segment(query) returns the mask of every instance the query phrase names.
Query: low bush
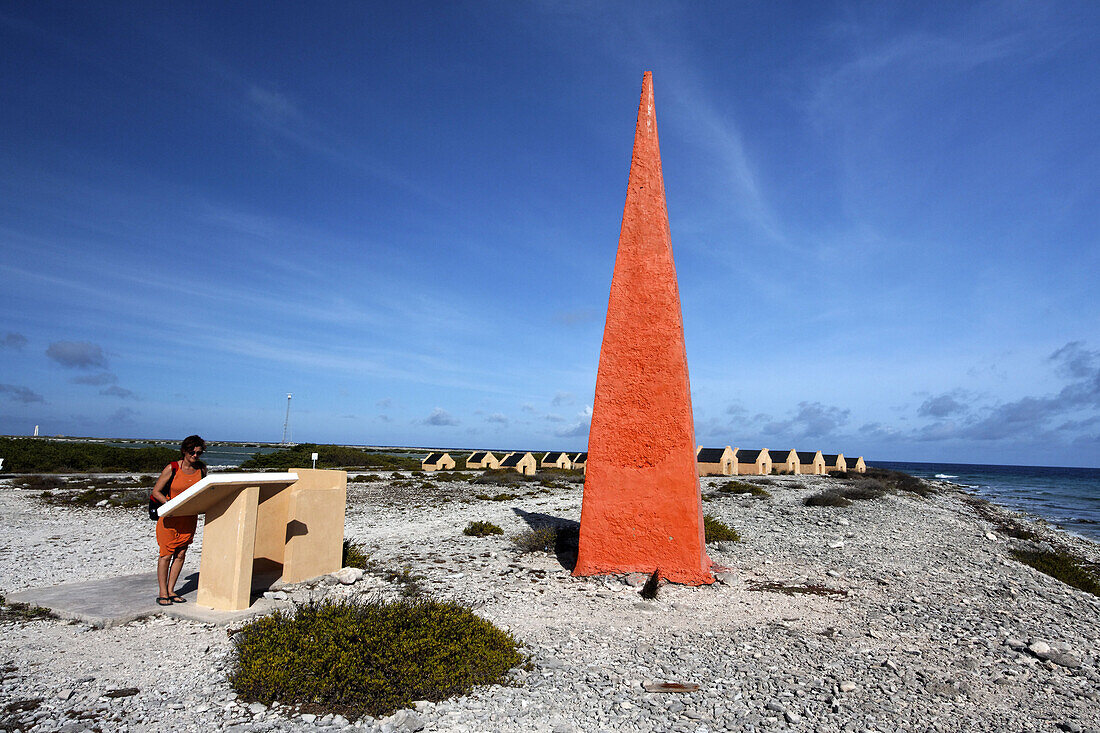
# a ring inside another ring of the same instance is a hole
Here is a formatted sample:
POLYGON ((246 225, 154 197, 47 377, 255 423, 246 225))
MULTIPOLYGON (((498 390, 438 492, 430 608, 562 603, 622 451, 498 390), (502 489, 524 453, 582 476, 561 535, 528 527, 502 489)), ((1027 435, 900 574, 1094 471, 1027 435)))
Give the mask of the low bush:
POLYGON ((493 523, 484 521, 471 521, 463 531, 464 535, 478 537, 503 534, 503 529, 493 523))
POLYGON ((737 531, 729 527, 724 523, 712 515, 704 514, 705 543, 724 542, 739 542, 741 538, 737 531))
POLYGON ((54 612, 47 608, 21 603, 14 603, 8 604, 4 596, 0 594, 0 622, 23 622, 53 618, 58 618, 54 612))
POLYGON ((529 482, 537 482, 541 480, 538 476, 527 476, 522 474, 517 471, 509 469, 489 469, 478 475, 468 478, 469 483, 477 485, 489 485, 512 486, 529 482))
POLYGON ((1100 576, 1078 559, 1064 552, 1055 552, 1016 550, 1012 550, 1011 554, 1013 558, 1038 570, 1066 584, 1100 597, 1100 576))
POLYGON ((850 485, 840 489, 838 491, 844 498, 852 500, 867 500, 876 499, 881 497, 888 493, 887 487, 877 480, 873 478, 861 478, 853 481, 850 485))
POLYGON ((500 493, 492 496, 482 493, 475 494, 476 499, 487 501, 496 501, 496 502, 513 500, 519 498, 519 495, 508 493, 500 493))
POLYGON ((509 669, 525 662, 513 637, 457 603, 425 600, 392 602, 388 601, 321 601, 252 621, 235 635, 230 683, 244 701, 268 704, 278 702, 318 713, 334 712, 355 720, 365 715, 384 717, 419 700, 437 701, 469 693, 478 685, 502 684, 509 669))
MULTIPOLYGON (((365 467, 385 469, 401 469, 419 472, 421 464, 419 457, 334 445, 300 444, 292 447, 265 454, 256 454, 239 466, 243 470, 263 468, 284 469, 311 466, 311 453, 318 453, 317 468, 356 468, 365 467)), ((395 478, 403 478, 399 474, 395 478)))
POLYGON ((170 462, 179 458, 179 451, 164 447, 125 448, 97 443, 84 443, 72 441, 56 441, 43 438, 0 438, 0 455, 5 458, 4 470, 16 473, 45 472, 112 472, 116 471, 159 472, 170 462))
POLYGON ((822 506, 843 507, 850 506, 852 502, 838 491, 834 490, 826 490, 807 497, 803 500, 804 505, 809 506, 822 506))
POLYGON ((851 479, 873 480, 891 491, 903 491, 919 495, 923 497, 935 493, 931 485, 921 479, 899 471, 873 467, 868 467, 864 474, 850 473, 843 475, 851 479))
POLYGON ((716 487, 717 491, 724 493, 745 494, 768 499, 771 495, 767 490, 760 486, 742 481, 733 480, 716 487))
POLYGON ((370 566, 370 561, 369 554, 365 551, 363 546, 345 539, 343 542, 342 563, 341 567, 352 567, 367 570, 370 566))
POLYGON ((544 526, 529 529, 512 538, 513 544, 522 552, 551 552, 555 550, 557 544, 558 528, 553 526, 544 526))

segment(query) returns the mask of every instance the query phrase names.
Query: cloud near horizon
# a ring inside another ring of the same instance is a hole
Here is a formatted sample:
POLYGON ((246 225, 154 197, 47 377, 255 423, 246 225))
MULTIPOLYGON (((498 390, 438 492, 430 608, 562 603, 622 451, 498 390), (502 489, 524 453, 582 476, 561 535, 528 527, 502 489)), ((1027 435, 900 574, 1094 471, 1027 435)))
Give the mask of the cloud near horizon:
POLYGON ((440 407, 436 407, 429 416, 425 419, 424 423, 428 425, 437 426, 457 426, 460 422, 448 412, 440 407))
POLYGON ((50 344, 46 351, 46 356, 64 368, 84 369, 97 368, 106 370, 107 366, 107 360, 102 349, 99 345, 89 342, 58 341, 50 344))
POLYGON ((1 340, 0 338, 0 348, 7 348, 15 350, 20 350, 28 343, 28 339, 22 334, 14 332, 7 332, 1 340))
POLYGON ((11 399, 25 404, 38 403, 45 403, 44 397, 25 386, 5 384, 0 384, 0 394, 10 395, 11 399))
POLYGON ((69 381, 74 384, 78 384, 96 386, 103 386, 116 383, 118 379, 116 375, 110 372, 100 372, 102 373, 76 376, 69 381))

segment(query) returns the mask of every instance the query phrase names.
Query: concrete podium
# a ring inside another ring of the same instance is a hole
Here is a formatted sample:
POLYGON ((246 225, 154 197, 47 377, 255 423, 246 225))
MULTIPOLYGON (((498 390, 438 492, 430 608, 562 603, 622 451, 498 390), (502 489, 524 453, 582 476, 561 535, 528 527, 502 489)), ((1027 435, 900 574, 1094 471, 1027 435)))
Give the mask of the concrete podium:
POLYGON ((332 572, 341 568, 347 475, 344 471, 305 469, 295 469, 285 473, 222 473, 209 475, 158 509, 160 517, 205 514, 199 578, 196 603, 218 610, 243 610, 249 607, 254 572, 274 569, 283 582, 292 583, 332 572))

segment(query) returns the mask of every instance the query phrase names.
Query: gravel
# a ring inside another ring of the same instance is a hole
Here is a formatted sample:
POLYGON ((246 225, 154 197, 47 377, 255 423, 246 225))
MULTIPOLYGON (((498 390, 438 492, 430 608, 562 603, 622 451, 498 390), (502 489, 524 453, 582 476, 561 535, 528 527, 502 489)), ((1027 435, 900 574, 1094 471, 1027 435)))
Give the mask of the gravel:
MULTIPOLYGON (((772 498, 724 494, 702 507, 740 533, 743 541, 709 548, 722 582, 699 588, 665 585, 652 601, 639 597, 639 577, 573 578, 554 553, 518 554, 509 539, 534 525, 579 521, 581 486, 525 484, 501 488, 419 477, 395 480, 388 475, 350 483, 346 536, 369 551, 374 569, 271 590, 291 601, 367 594, 399 598, 408 583, 385 580, 380 569, 407 570, 429 596, 460 601, 516 636, 531 659, 531 669, 512 671, 512 683, 437 703, 423 701, 384 720, 316 716, 239 700, 226 683, 232 643, 224 627, 154 617, 102 630, 55 620, 0 623, 0 731, 288 731, 292 730, 479 731, 1100 731, 1100 600, 1010 559, 1009 550, 1028 544, 1002 535, 988 517, 1010 514, 993 506, 981 517, 956 488, 941 481, 928 499, 906 494, 854 502, 848 507, 805 507, 801 499, 837 483, 833 478, 809 476, 763 479, 772 498), (506 535, 474 538, 461 533, 470 520, 493 521, 506 535), (647 692, 657 682, 700 686, 691 693, 647 692), (475 494, 519 493, 508 501, 476 500, 475 494)), ((0 487, 0 591, 152 570, 156 548, 151 523, 137 509, 45 507, 33 492, 0 487)), ((1042 542, 1100 562, 1100 546, 1025 519, 1042 542)), ((196 569, 200 537, 188 563, 196 569)))

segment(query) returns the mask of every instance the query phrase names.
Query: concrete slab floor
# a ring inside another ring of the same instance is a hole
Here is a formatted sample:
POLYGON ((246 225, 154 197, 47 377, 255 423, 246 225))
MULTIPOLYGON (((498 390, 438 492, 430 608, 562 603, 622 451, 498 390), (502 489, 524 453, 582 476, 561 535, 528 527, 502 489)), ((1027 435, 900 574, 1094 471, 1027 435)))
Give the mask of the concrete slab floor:
POLYGON ((162 607, 156 604, 157 580, 156 571, 110 578, 69 583, 48 587, 30 589, 5 595, 7 603, 23 603, 48 608, 62 618, 82 622, 98 627, 108 627, 118 625, 149 616, 162 615, 206 623, 225 624, 255 616, 270 613, 277 608, 289 608, 290 604, 263 598, 262 594, 270 584, 270 578, 258 578, 254 580, 251 607, 241 611, 219 611, 195 604, 199 576, 197 572, 180 578, 175 592, 186 599, 186 603, 162 607))

